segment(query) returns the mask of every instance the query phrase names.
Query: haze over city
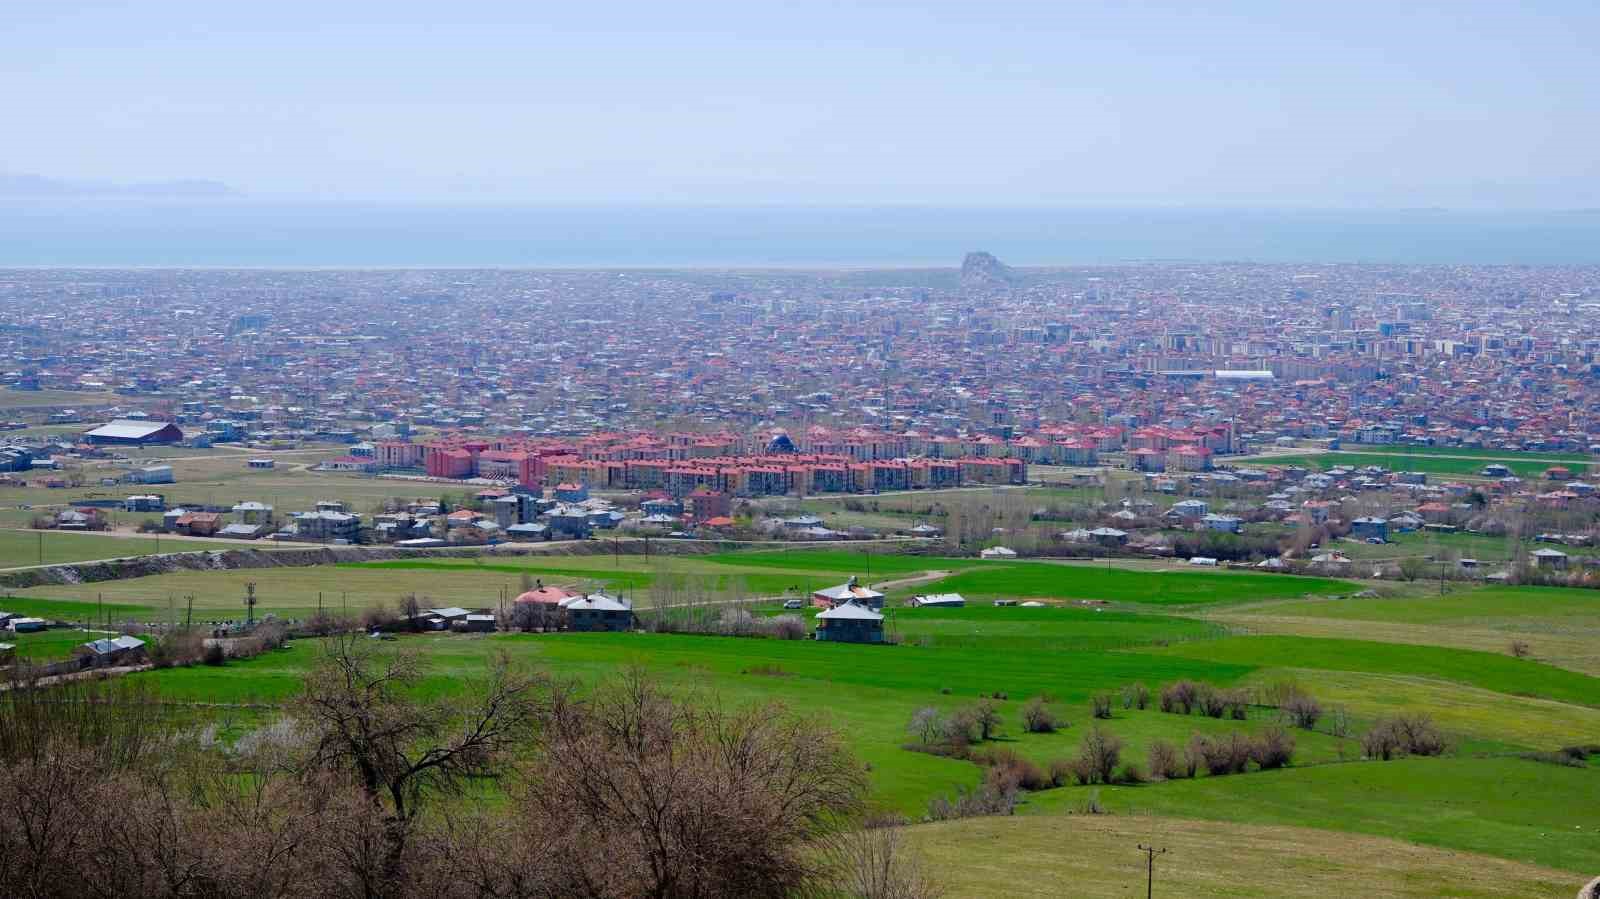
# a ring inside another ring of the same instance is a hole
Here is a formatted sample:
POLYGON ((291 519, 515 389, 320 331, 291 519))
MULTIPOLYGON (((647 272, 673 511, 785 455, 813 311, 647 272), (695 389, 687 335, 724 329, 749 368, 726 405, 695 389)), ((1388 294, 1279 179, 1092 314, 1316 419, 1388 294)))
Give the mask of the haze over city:
POLYGON ((71 1, 17 5, 0 34, 0 75, 9 86, 7 139, 0 171, 82 182, 216 181, 253 198, 544 204, 907 204, 927 206, 1124 206, 1560 208, 1600 206, 1594 123, 1600 116, 1600 87, 1588 73, 1599 12, 1592 3, 1354 2, 1332 7, 1284 3, 766 2, 435 5, 423 3, 128 4, 71 1))
POLYGON ((0 895, 39 899, 997 899, 1252 896, 1303 899, 1600 899, 1600 173, 1593 3, 940 2, 210 3, 20 4, 0 31, 6 133, 0 163, 0 895))

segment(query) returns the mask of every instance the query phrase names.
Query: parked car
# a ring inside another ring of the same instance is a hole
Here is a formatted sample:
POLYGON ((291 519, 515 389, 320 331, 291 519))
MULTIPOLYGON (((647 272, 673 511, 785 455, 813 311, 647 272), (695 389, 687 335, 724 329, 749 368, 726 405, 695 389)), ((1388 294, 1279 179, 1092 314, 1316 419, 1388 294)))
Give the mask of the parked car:
POLYGON ((783 609, 799 609, 803 608, 804 604, 802 600, 797 598, 793 598, 785 601, 783 604, 783 609))

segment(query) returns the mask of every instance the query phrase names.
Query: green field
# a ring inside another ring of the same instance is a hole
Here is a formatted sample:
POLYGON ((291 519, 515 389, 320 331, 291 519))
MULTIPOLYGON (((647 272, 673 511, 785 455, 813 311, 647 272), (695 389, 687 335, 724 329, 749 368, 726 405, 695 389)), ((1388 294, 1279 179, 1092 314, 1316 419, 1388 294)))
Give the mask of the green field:
POLYGON ((0 388, 0 411, 11 411, 41 407, 83 407, 120 404, 130 402, 131 398, 122 396, 110 391, 20 390, 9 388, 0 388))
POLYGON ((111 536, 89 533, 0 529, 0 568, 7 568, 43 564, 47 565, 148 555, 158 552, 175 552, 230 548, 230 544, 220 544, 197 538, 160 538, 111 536))
MULTIPOLYGON (((1287 770, 1126 786, 1063 787, 1026 794, 1019 817, 913 827, 911 838, 935 850, 938 865, 981 856, 994 861, 986 876, 1083 867, 1084 895, 1114 895, 1117 866, 1029 858, 1032 836, 979 851, 1011 822, 1039 821, 1037 833, 1066 833, 1092 796, 1112 812, 1105 834, 1166 833, 1201 842, 1223 833, 1266 860, 1291 851, 1273 872, 1209 894, 1271 895, 1298 872, 1323 895, 1431 895, 1445 875, 1493 871, 1519 888, 1460 890, 1459 895, 1539 895, 1600 865, 1600 845, 1589 825, 1600 768, 1568 768, 1516 758, 1514 754, 1600 740, 1600 678, 1580 666, 1460 643, 1459 633, 1579 633, 1600 627, 1600 591, 1459 587, 1442 599, 1415 584, 1389 588, 1389 596, 1355 599, 1362 586, 1338 580, 1096 564, 1008 563, 827 548, 658 557, 556 555, 408 560, 335 566, 182 573, 91 585, 36 588, 0 602, 6 611, 91 617, 101 596, 112 620, 131 615, 164 618, 194 593, 196 617, 239 618, 245 583, 256 583, 260 613, 299 614, 316 606, 356 608, 415 592, 433 605, 493 606, 532 578, 586 589, 605 585, 647 604, 669 586, 770 595, 834 584, 853 574, 871 583, 899 582, 935 571, 949 575, 893 587, 886 630, 898 646, 641 633, 402 636, 399 644, 418 647, 427 663, 426 693, 460 695, 495 654, 590 685, 611 680, 622 666, 639 665, 660 685, 733 706, 774 700, 837 726, 870 771, 872 804, 918 819, 931 799, 979 783, 983 771, 971 762, 907 750, 907 721, 922 706, 950 710, 997 695, 1003 725, 998 744, 1040 764, 1073 756, 1085 731, 1095 723, 1125 740, 1124 761, 1144 765, 1153 740, 1185 745, 1192 734, 1258 733, 1276 722, 1275 710, 1257 705, 1242 722, 1114 706, 1110 720, 1091 722, 1088 699, 1139 682, 1153 689, 1182 677, 1255 690, 1289 679, 1348 714, 1349 732, 1297 730, 1294 763, 1287 770), (1444 758, 1361 762, 1358 735, 1377 718, 1402 712, 1431 714, 1452 745, 1444 758), (1023 733, 1020 709, 1033 696, 1045 696, 1070 725, 1053 734, 1023 733), (961 591, 975 601, 960 609, 905 609, 894 602, 911 591, 961 591), (1283 826, 1319 828, 1326 846, 1401 854, 1342 871, 1315 836, 1283 826), (988 597, 1049 599, 1045 608, 993 607, 988 597), (1336 890, 1365 872, 1373 889, 1336 890), (1390 877, 1404 876, 1411 889, 1386 892, 1390 877), (1113 606, 1080 606, 1074 599, 1105 600, 1113 606), (1404 629, 1368 638, 1364 630, 1404 629)), ((154 682, 166 701, 202 717, 232 706, 248 727, 296 692, 320 653, 316 641, 304 639, 253 660, 133 675, 154 682)), ((994 895, 1060 895, 1014 878, 997 883, 994 895)), ((1226 879, 1226 865, 1196 863, 1195 885, 1226 879)), ((79 631, 48 634, 67 653, 79 631)), ((976 881, 952 875, 956 890, 976 881)))
POLYGON ((1532 587, 1452 587, 1444 596, 1425 588, 1409 595, 1296 602, 1269 602, 1216 612, 1213 620, 1254 632, 1320 637, 1353 637, 1402 644, 1427 644, 1505 653, 1513 641, 1524 643, 1533 659, 1593 675, 1600 675, 1600 592, 1580 589, 1532 587))
POLYGON ((1574 477, 1585 477, 1589 472, 1589 463, 1545 460, 1501 459, 1477 459, 1440 455, 1413 455, 1404 453, 1353 451, 1343 450, 1319 454, 1269 456, 1240 460, 1240 464, 1260 465, 1299 466, 1320 470, 1341 466, 1363 467, 1377 465, 1393 471, 1414 471, 1450 477, 1481 478, 1481 471, 1487 464, 1504 464, 1513 474, 1526 479, 1542 478, 1545 470, 1553 465, 1560 465, 1571 470, 1574 477))
POLYGON ((1023 598, 1090 599, 1158 605, 1190 605, 1313 595, 1348 594, 1361 589, 1350 582, 1323 578, 1207 572, 1140 570, 1098 564, 994 563, 919 587, 925 592, 959 592, 966 596, 1023 598))
POLYGON ((1594 457, 1585 453, 1537 451, 1441 446, 1415 446, 1400 444, 1354 444, 1344 446, 1341 451, 1354 452, 1370 452, 1387 454, 1447 457, 1461 457, 1483 459, 1505 459, 1535 461, 1542 461, 1548 464, 1575 463, 1591 463, 1595 461, 1594 457))

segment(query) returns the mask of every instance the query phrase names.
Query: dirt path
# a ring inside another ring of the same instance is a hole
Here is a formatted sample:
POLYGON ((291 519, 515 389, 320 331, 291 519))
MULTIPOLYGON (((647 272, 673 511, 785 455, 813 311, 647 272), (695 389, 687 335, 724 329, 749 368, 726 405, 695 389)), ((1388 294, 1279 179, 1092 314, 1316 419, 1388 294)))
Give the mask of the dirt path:
POLYGON ((948 570, 931 570, 919 575, 879 582, 871 585, 871 589, 886 593, 890 590, 936 581, 951 576, 952 572, 948 570))

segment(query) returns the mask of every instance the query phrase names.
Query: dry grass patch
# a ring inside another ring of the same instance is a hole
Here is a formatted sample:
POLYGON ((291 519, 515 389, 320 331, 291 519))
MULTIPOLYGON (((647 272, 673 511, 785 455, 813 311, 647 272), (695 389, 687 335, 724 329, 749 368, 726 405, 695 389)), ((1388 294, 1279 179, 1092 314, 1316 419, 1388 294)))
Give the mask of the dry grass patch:
POLYGON ((1570 899, 1584 882, 1582 876, 1531 865, 1467 853, 1418 846, 1382 838, 1289 827, 1271 827, 1136 816, 1041 816, 1017 818, 978 818, 908 828, 909 842, 925 854, 929 874, 953 896, 1018 897, 1125 897, 1143 893, 1146 862, 1136 843, 1155 844, 1169 850, 1156 861, 1157 895, 1212 896, 1296 896, 1305 899, 1361 897, 1368 899, 1430 899, 1443 895, 1473 899, 1570 899))

